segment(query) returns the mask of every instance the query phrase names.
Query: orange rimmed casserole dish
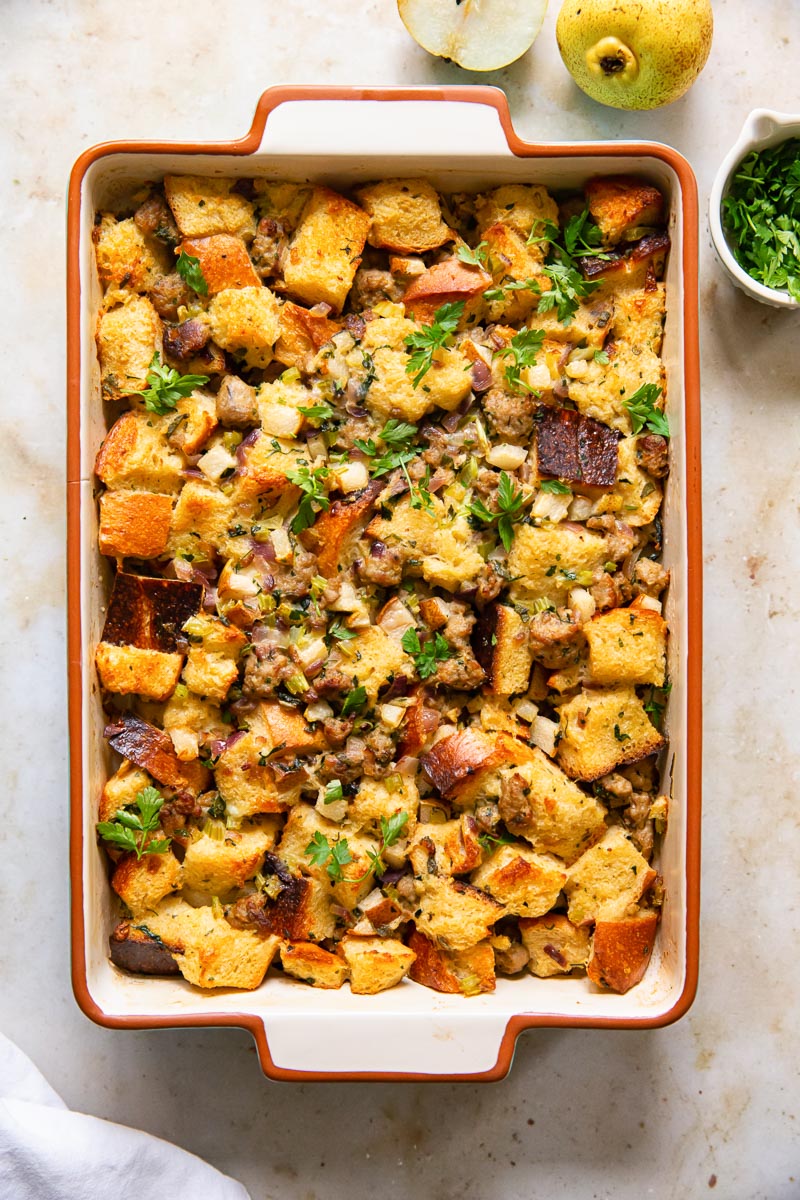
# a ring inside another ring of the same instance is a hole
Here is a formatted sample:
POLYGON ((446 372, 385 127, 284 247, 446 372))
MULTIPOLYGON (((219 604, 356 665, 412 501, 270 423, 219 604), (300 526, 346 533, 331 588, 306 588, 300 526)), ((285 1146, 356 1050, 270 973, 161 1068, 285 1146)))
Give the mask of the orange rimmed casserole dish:
POLYGON ((675 150, 653 143, 528 144, 515 136, 503 93, 491 88, 383 89, 277 88, 262 95, 249 135, 233 143, 107 143, 82 154, 70 181, 68 229, 68 460, 72 931, 73 981, 78 1003, 91 1018, 109 1027, 136 1028, 188 1025, 235 1025, 253 1031, 264 1071, 273 1078, 500 1079, 509 1069, 517 1034, 524 1028, 550 1026, 645 1028, 665 1025, 684 1014, 695 996, 698 962, 701 736, 701 614, 700 429, 697 307, 697 196, 693 171, 675 150), (442 995, 412 984, 373 996, 314 990, 277 976, 256 992, 198 992, 182 980, 130 976, 114 967, 106 955, 112 900, 94 830, 97 797, 109 772, 110 754, 103 740, 104 719, 92 658, 103 622, 107 571, 98 552, 92 464, 104 431, 93 330, 100 296, 91 237, 95 212, 119 190, 168 173, 306 179, 344 186, 381 178, 425 175, 441 191, 476 190, 511 182, 536 182, 552 188, 572 188, 593 175, 636 174, 651 180, 667 198, 672 248, 667 267, 667 313, 663 354, 667 373, 672 462, 663 511, 665 564, 672 572, 666 614, 671 631, 669 672, 672 686, 667 722, 669 741, 662 786, 671 793, 670 823, 658 860, 666 895, 656 951, 644 980, 625 995, 597 991, 583 978, 499 980, 496 992, 479 996, 442 995))

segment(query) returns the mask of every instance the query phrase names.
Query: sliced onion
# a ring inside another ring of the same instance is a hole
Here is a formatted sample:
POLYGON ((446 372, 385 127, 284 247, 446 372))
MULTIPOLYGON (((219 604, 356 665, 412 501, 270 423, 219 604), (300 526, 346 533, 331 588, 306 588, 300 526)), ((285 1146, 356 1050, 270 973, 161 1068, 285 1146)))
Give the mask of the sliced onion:
POLYGON ((559 729, 559 724, 545 717, 537 716, 531 724, 530 742, 539 748, 551 758, 555 756, 556 744, 555 740, 559 729))
POLYGON ((512 471, 518 469, 525 462, 528 452, 526 448, 507 443, 499 443, 491 448, 486 455, 487 462, 503 470, 512 471))
POLYGON ((595 615, 596 609, 596 603, 590 592, 586 589, 582 587, 577 587, 570 590, 569 595, 569 607, 578 614, 581 623, 585 623, 590 620, 595 615))
POLYGON ((658 613, 662 613, 662 601, 646 595, 640 595, 637 600, 637 606, 643 608, 651 610, 658 613))

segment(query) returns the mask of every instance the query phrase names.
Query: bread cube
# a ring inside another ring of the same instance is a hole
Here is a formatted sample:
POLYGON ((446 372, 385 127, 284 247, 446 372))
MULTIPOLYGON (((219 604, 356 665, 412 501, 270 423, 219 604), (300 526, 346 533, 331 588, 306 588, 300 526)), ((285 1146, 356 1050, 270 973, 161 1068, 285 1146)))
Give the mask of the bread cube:
POLYGON ((634 603, 630 607, 613 609, 593 617, 584 627, 589 649, 589 657, 592 681, 601 684, 663 685, 666 673, 666 623, 659 613, 634 603))
POLYGON ((355 275, 370 225, 370 217, 361 209, 337 193, 325 187, 315 187, 305 206, 300 222, 288 250, 284 267, 284 285, 290 296, 312 306, 321 302, 329 303, 336 312, 341 311, 355 275))
MULTIPOLYGON (((544 222, 549 221, 558 225, 559 217, 557 204, 543 186, 525 184, 509 184, 475 197, 475 213, 480 229, 484 230, 498 222, 505 222, 526 239, 533 233, 536 237, 543 232, 544 222)), ((543 249, 538 254, 543 258, 543 249)))
POLYGON ((164 552, 168 540, 173 502, 171 496, 143 491, 107 491, 100 498, 99 546, 101 553, 113 557, 133 557, 143 559, 156 558, 164 552))
POLYGON ((430 546, 431 553, 423 558, 421 568, 423 578, 432 586, 439 587, 454 593, 473 584, 485 569, 484 561, 476 546, 478 537, 471 529, 465 517, 460 515, 448 526, 436 530, 431 537, 430 546))
POLYGON ((365 398, 365 405, 383 422, 393 417, 414 423, 428 412, 437 407, 452 411, 466 398, 471 388, 471 378, 468 361, 459 349, 453 348, 436 351, 433 365, 418 388, 414 388, 411 375, 407 373, 408 351, 379 347, 372 355, 376 375, 365 398))
POLYGON ((95 661, 101 684, 105 690, 122 695, 138 695, 160 701, 166 700, 172 693, 179 680, 184 659, 180 653, 165 653, 157 650, 143 649, 127 645, 122 646, 100 641, 95 652, 95 661))
POLYGON ((569 397, 583 415, 593 418, 626 434, 631 430, 630 417, 622 402, 628 397, 632 397, 643 384, 651 384, 664 388, 665 376, 663 362, 653 350, 646 347, 632 345, 622 339, 609 348, 609 362, 606 366, 591 361, 580 366, 581 375, 570 379, 568 391, 569 397))
POLYGON ((215 295, 221 291, 246 287, 261 287, 261 281, 255 271, 243 240, 239 237, 223 234, 217 234, 206 237, 187 239, 178 247, 179 251, 198 259, 201 271, 206 282, 209 296, 215 295))
MULTIPOLYGON (((142 918, 155 911, 162 900, 182 887, 182 867, 170 849, 162 853, 145 854, 139 861, 134 854, 126 854, 118 863, 111 879, 112 888, 127 906, 134 918, 142 918)), ((154 837, 158 838, 161 834, 157 831, 154 837)))
POLYGON ((266 761, 270 748, 269 741, 249 732, 222 751, 215 770, 216 785, 226 804, 229 816, 238 821, 257 814, 283 812, 298 800, 300 791, 300 780, 293 775, 285 779, 275 773, 266 761))
POLYGON ((595 926, 590 958, 587 967, 588 977, 596 984, 610 989, 618 993, 625 993, 641 980, 649 964, 658 925, 658 913, 654 911, 643 911, 623 920, 598 920, 595 926))
POLYGON ((504 733, 487 734, 474 727, 467 728, 438 741, 421 759, 424 771, 441 796, 461 806, 471 805, 479 798, 495 798, 499 795, 502 769, 517 766, 530 760, 534 752, 532 747, 504 733))
POLYGON ((446 950, 466 950, 487 938, 492 926, 504 913, 504 907, 484 892, 469 883, 463 883, 441 875, 425 875, 417 882, 421 891, 415 916, 417 929, 446 950))
POLYGON ((153 781, 147 772, 137 767, 131 762, 124 760, 118 769, 107 781, 102 791, 98 809, 98 822, 113 821, 117 811, 135 803, 137 794, 147 787, 152 785, 153 781))
POLYGON ((183 176, 164 176, 164 193, 183 237, 204 237, 220 234, 228 234, 248 240, 255 235, 255 219, 253 205, 246 197, 233 191, 236 180, 187 175, 183 176))
POLYGON ((200 695, 219 701, 224 700, 230 687, 238 675, 241 651, 247 643, 247 638, 240 630, 206 614, 199 614, 191 620, 186 630, 190 639, 188 657, 183 673, 183 679, 187 686, 200 695))
POLYGON ((453 820, 436 823, 431 822, 418 825, 408 849, 409 860, 416 875, 423 876, 433 868, 435 873, 443 875, 458 875, 468 873, 480 865, 483 858, 483 850, 479 840, 479 829, 473 815, 465 813, 453 820))
POLYGON ((95 255, 101 283, 105 291, 123 289, 133 292, 147 292, 159 277, 170 270, 169 257, 157 243, 148 243, 132 218, 119 221, 111 214, 103 214, 99 224, 94 227, 92 237, 95 244, 95 255))
MULTIPOLYGON (((530 326, 545 331, 547 342, 553 342, 575 346, 587 347, 596 350, 602 349, 609 333, 615 312, 617 293, 606 294, 599 288, 579 304, 569 323, 561 323, 556 306, 543 313, 536 313, 530 320, 530 326)), ((541 354, 536 361, 544 361, 541 354)), ((543 290, 551 290, 546 285, 543 290)))
POLYGON ((413 662, 397 642, 392 639, 379 626, 370 626, 359 633, 356 638, 346 644, 347 657, 340 651, 341 657, 335 660, 329 658, 319 678, 321 682, 329 670, 350 677, 354 688, 361 686, 365 688, 367 697, 367 707, 374 707, 380 691, 398 677, 411 679, 414 673, 413 662))
POLYGON ((420 179, 384 180, 359 189, 356 193, 360 203, 372 219, 367 240, 373 246, 402 253, 421 253, 436 249, 452 237, 451 231, 442 219, 439 196, 427 181, 420 179))
POLYGON ((274 902, 267 912, 269 930, 287 941, 320 941, 334 937, 336 922, 331 906, 332 895, 330 881, 322 882, 316 879, 297 875, 292 877, 289 883, 282 873, 278 878, 280 889, 274 902))
POLYGON ((204 480, 189 478, 184 485, 173 510, 167 554, 190 561, 209 562, 213 560, 215 550, 225 555, 231 544, 230 530, 236 527, 237 514, 233 501, 215 485, 204 480))
POLYGON ((268 366, 273 357, 273 348, 279 333, 279 306, 276 298, 268 288, 260 285, 225 289, 212 298, 208 311, 212 337, 220 347, 243 360, 248 367, 261 368, 268 366))
POLYGON ((575 925, 563 914, 550 913, 538 917, 520 920, 519 925, 522 941, 529 954, 529 970, 536 976, 545 978, 570 972, 573 968, 585 966, 589 957, 590 945, 590 930, 575 925))
POLYGON ((408 940, 408 947, 417 955, 409 971, 410 979, 442 993, 459 993, 470 996, 494 991, 496 985, 494 952, 488 939, 462 951, 447 951, 414 929, 408 940))
POLYGON ((437 310, 446 304, 463 301, 465 305, 462 321, 464 326, 475 320, 478 314, 481 296, 493 283, 492 277, 485 269, 462 263, 456 256, 435 264, 412 279, 402 298, 407 313, 422 325, 433 323, 437 310))
POLYGON ((610 324, 610 332, 615 341, 624 340, 631 345, 659 354, 661 350, 666 301, 666 287, 664 283, 658 283, 649 289, 625 289, 615 292, 613 320, 610 324))
POLYGON ((618 446, 617 478, 612 491, 597 504, 596 511, 599 515, 605 511, 615 513, 627 524, 637 528, 650 523, 658 513, 663 497, 661 484, 640 467, 637 454, 637 437, 631 436, 622 439, 618 446))
POLYGON ((105 400, 117 400, 147 388, 147 375, 155 353, 162 350, 162 325, 154 307, 148 297, 136 295, 125 300, 122 304, 101 313, 98 320, 96 337, 100 366, 102 395, 105 400))
MULTIPOLYGON (((538 307, 541 292, 549 288, 549 280, 541 274, 543 256, 539 245, 527 246, 525 239, 517 230, 507 223, 500 221, 484 230, 480 238, 487 243, 488 262, 492 271, 495 286, 501 286, 509 281, 535 281, 539 290, 519 289, 508 290, 496 298, 486 301, 487 319, 491 321, 522 322, 538 307)), ((538 328, 538 315, 534 321, 538 328)))
POLYGON ((95 471, 100 480, 111 490, 132 490, 171 494, 178 491, 183 481, 183 459, 170 448, 163 434, 162 422, 147 412, 130 410, 122 414, 107 434, 97 455, 95 471))
POLYGON ((287 471, 296 472, 303 464, 308 465, 310 460, 305 445, 288 443, 262 434, 241 454, 241 464, 235 480, 232 498, 235 505, 263 496, 265 509, 285 500, 287 506, 300 496, 300 489, 287 478, 287 471))
POLYGON ((170 736, 162 730, 130 712, 123 712, 105 734, 111 749, 149 773, 155 780, 177 791, 187 791, 193 796, 199 795, 208 785, 210 778, 209 771, 198 762, 183 762, 177 758, 170 736))
POLYGON ((221 916, 216 916, 212 907, 193 908, 184 901, 172 899, 163 902, 157 914, 148 917, 147 926, 168 948, 186 981, 202 988, 229 987, 251 990, 260 985, 279 947, 280 938, 275 935, 264 937, 250 930, 235 929, 221 916))
POLYGON ((351 828, 349 824, 338 824, 324 818, 314 807, 304 803, 297 805, 290 811, 277 852, 279 856, 293 872, 298 870, 322 883, 336 903, 350 910, 373 889, 374 875, 370 868, 369 850, 376 854, 380 846, 376 840, 351 828), (324 865, 316 865, 305 852, 317 832, 332 845, 342 838, 346 839, 352 860, 343 868, 344 880, 332 882, 324 865))
POLYGON ((169 952, 157 938, 151 934, 146 925, 137 926, 128 921, 118 922, 109 939, 110 958, 114 965, 135 974, 154 975, 179 975, 180 971, 169 952))
POLYGON ((288 301, 281 308, 279 322, 279 336, 274 348, 274 358, 288 367, 294 367, 304 373, 312 373, 318 351, 328 342, 341 327, 340 323, 288 301))
POLYGON ((354 994, 372 995, 395 986, 406 976, 415 958, 414 952, 397 939, 377 937, 357 937, 347 934, 338 945, 350 971, 350 987, 354 994))
POLYGON ((619 826, 609 828, 601 841, 587 851, 569 868, 564 890, 568 898, 568 915, 573 924, 581 926, 597 921, 615 921, 624 919, 637 911, 638 901, 656 879, 656 873, 619 826))
POLYGON ((278 830, 276 817, 269 816, 244 823, 239 829, 226 829, 221 838, 204 833, 189 843, 186 849, 183 866, 183 886, 221 897, 236 888, 240 888, 260 870, 266 853, 274 847, 278 830))
POLYGON ((382 515, 374 518, 367 527, 366 533, 371 537, 395 546, 402 546, 407 550, 410 558, 421 564, 422 557, 431 551, 437 526, 438 501, 435 497, 433 501, 434 514, 422 507, 414 510, 408 498, 403 498, 393 505, 390 516, 386 517, 382 515))
POLYGON ((347 819, 355 827, 371 835, 380 836, 381 818, 389 819, 399 813, 406 813, 408 818, 402 832, 402 839, 410 838, 414 835, 419 801, 419 793, 413 777, 396 772, 381 779, 374 779, 364 776, 360 779, 357 794, 348 804, 347 819))
POLYGON ((263 736, 268 743, 271 760, 316 754, 328 747, 320 724, 310 724, 296 708, 291 708, 277 702, 264 702, 259 704, 248 720, 251 730, 263 736))
POLYGON ((526 691, 533 662, 533 654, 527 627, 516 610, 507 605, 493 604, 484 610, 475 631, 474 645, 475 655, 487 674, 490 691, 497 695, 507 696, 526 691))
POLYGON ((341 957, 326 950, 312 942, 291 942, 282 946, 280 952, 281 961, 285 973, 295 977, 312 986, 325 989, 339 989, 348 977, 349 969, 341 957))
POLYGON ((621 176, 601 177, 590 180, 585 186, 586 199, 590 214, 600 229, 605 245, 614 245, 623 240, 631 241, 641 236, 645 230, 661 224, 664 218, 664 203, 662 195, 657 189, 635 177, 621 176))
POLYGON ((560 738, 557 748, 558 759, 565 770, 571 777, 590 781, 597 779, 625 763, 632 763, 657 752, 665 745, 665 739, 653 725, 633 687, 618 687, 614 689, 583 690, 560 708, 560 738))
POLYGON ((511 587, 512 598, 523 604, 538 599, 544 599, 555 605, 563 605, 572 587, 591 585, 593 572, 602 566, 608 557, 605 539, 600 535, 584 530, 578 531, 571 528, 517 525, 508 559, 509 575, 516 577, 511 587))
POLYGON ((217 415, 216 397, 199 387, 190 396, 180 399, 176 406, 175 413, 167 429, 170 444, 188 456, 198 453, 218 427, 219 423, 217 415))
POLYGON ((182 762, 191 762, 199 757, 200 747, 218 739, 226 739, 232 731, 229 723, 222 721, 220 708, 185 688, 176 691, 164 707, 162 715, 163 728, 169 735, 176 753, 182 762))
POLYGON ((185 623, 196 614, 202 600, 203 590, 202 585, 178 580, 139 575, 118 571, 115 577, 102 634, 103 642, 118 646, 131 646, 143 649, 174 653, 183 651, 181 630, 185 623))
POLYGON ((605 808, 592 796, 583 791, 553 762, 540 749, 534 748, 530 761, 503 773, 500 812, 510 832, 529 841, 535 850, 554 854, 568 863, 574 861, 580 854, 601 837, 605 829, 605 808))
POLYGON ((299 222, 311 190, 311 185, 257 178, 253 182, 253 190, 256 197, 256 205, 260 215, 267 216, 279 221, 285 230, 292 231, 299 222))
POLYGON ((356 554, 356 543, 372 513, 377 498, 386 485, 384 479, 372 480, 369 485, 345 501, 334 501, 328 510, 320 513, 313 526, 304 532, 302 542, 317 555, 317 570, 324 578, 334 578, 339 572, 347 570, 356 554))
POLYGON ((500 845, 471 876, 471 882, 503 905, 507 913, 520 916, 538 916, 550 910, 556 902, 567 877, 563 864, 550 855, 540 854, 520 844, 500 845))

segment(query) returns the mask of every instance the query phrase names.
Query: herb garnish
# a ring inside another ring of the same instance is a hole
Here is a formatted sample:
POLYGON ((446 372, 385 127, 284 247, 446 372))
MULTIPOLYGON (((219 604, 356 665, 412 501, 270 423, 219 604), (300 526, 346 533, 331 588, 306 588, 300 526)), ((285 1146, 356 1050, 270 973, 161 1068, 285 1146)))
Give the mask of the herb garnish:
POLYGON ((98 832, 103 839, 128 852, 135 853, 138 862, 144 855, 165 853, 169 848, 171 839, 167 837, 158 839, 149 838, 158 827, 158 815, 164 803, 164 799, 154 787, 147 787, 136 794, 135 803, 139 810, 139 814, 123 809, 118 809, 113 822, 99 822, 96 827, 98 832))
POLYGON ((313 525, 318 510, 313 506, 317 505, 319 509, 328 510, 330 503, 325 491, 325 481, 331 473, 327 467, 322 466, 311 469, 307 464, 303 463, 298 466, 298 471, 286 471, 286 478, 303 492, 298 511, 291 523, 292 532, 299 533, 313 525))
POLYGON ((381 842, 379 851, 367 850, 369 866, 361 876, 354 878, 345 877, 342 868, 354 860, 346 838, 338 838, 331 841, 317 830, 304 851, 314 865, 324 867, 332 882, 360 883, 371 874, 381 876, 386 870, 383 854, 385 849, 395 844, 399 839, 408 821, 408 812, 400 811, 387 818, 380 816, 381 842))
POLYGON ((790 138, 776 146, 748 154, 736 170, 728 192, 722 203, 723 219, 733 253, 739 263, 752 278, 770 288, 786 291, 800 302, 800 138, 790 138))
POLYGON ((437 632, 432 638, 421 644, 416 628, 408 628, 404 633, 401 640, 402 648, 415 659, 417 671, 421 680, 427 679, 436 672, 438 663, 445 661, 452 657, 452 651, 447 641, 442 634, 437 632))
POLYGON ((324 804, 326 805, 337 802, 343 798, 343 788, 340 780, 331 780, 326 784, 324 794, 324 804))
POLYGON ((431 325, 423 325, 404 339, 405 346, 412 351, 406 366, 406 373, 414 376, 412 383, 415 389, 433 365, 435 352, 451 345, 454 334, 463 315, 465 306, 465 301, 456 301, 445 304, 435 311, 431 325))
POLYGON ((556 479, 542 480, 539 485, 540 490, 547 493, 563 495, 571 494, 572 489, 561 481, 556 479))
POLYGON ((523 490, 516 491, 511 477, 503 470, 500 475, 497 493, 498 512, 491 512, 481 500, 473 501, 468 508, 471 516, 484 524, 490 525, 496 522, 499 535, 506 551, 510 551, 513 540, 513 524, 521 519, 524 502, 523 490))
POLYGON ((622 401, 623 406, 628 412, 631 419, 633 433, 637 434, 644 428, 668 438, 670 435, 668 421, 664 413, 655 404, 662 391, 661 386, 654 384, 644 384, 628 399, 622 401))
POLYGON ((181 251, 176 262, 176 268, 177 272, 187 285, 199 295, 208 295, 208 285, 203 273, 199 258, 181 251))
POLYGON ((324 403, 305 407, 297 405, 297 410, 310 421, 316 424, 330 419, 335 415, 332 407, 327 404, 324 403))
POLYGON ((366 703, 367 695, 365 687, 361 686, 357 686, 346 696, 341 712, 341 716, 346 716, 362 707, 366 703))
POLYGON ((540 329, 524 329, 513 336, 509 344, 501 350, 497 352, 499 356, 512 358, 512 362, 505 368, 504 375, 507 384, 513 390, 519 390, 523 389, 534 394, 539 394, 520 378, 521 369, 535 365, 538 353, 545 338, 545 331, 540 329))
POLYGON ((204 375, 182 375, 176 370, 161 362, 160 351, 155 351, 145 380, 150 386, 145 390, 131 392, 130 394, 142 396, 147 410, 161 416, 174 409, 179 399, 186 398, 191 395, 195 388, 203 385, 208 382, 209 377, 204 375))
POLYGON ((488 255, 488 242, 482 241, 473 249, 466 245, 460 245, 456 251, 456 256, 459 260, 468 265, 479 266, 483 266, 486 264, 488 255))

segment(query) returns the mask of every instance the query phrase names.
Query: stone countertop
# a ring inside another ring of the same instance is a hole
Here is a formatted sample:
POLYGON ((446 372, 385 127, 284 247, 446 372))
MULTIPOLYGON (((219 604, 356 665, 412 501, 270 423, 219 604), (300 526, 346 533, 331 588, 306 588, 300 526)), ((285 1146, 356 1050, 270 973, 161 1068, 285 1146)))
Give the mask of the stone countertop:
POLYGON ((126 6, 107 0, 5 0, 3 7, 2 152, 4 343, 20 366, 4 370, 2 418, 3 617, 0 632, 8 681, 4 708, 6 784, 0 796, 5 847, 0 1027, 28 1052, 70 1106, 150 1130, 195 1151, 244 1181, 255 1200, 362 1200, 372 1194, 436 1198, 697 1198, 785 1200, 800 1195, 797 1062, 800 968, 794 952, 798 895, 797 721, 800 416, 800 317, 756 306, 731 287, 715 262, 703 216, 701 273, 706 553, 706 736, 702 961, 699 996, 689 1015, 673 1027, 653 1032, 535 1031, 521 1037, 511 1076, 500 1085, 277 1085, 262 1079, 248 1034, 239 1031, 113 1032, 93 1026, 77 1009, 69 987, 66 860, 67 772, 64 660, 64 193, 69 167, 83 147, 122 137, 229 138, 245 132, 262 88, 275 83, 496 83, 507 91, 517 131, 527 139, 650 138, 673 144, 693 162, 704 206, 716 166, 755 105, 800 112, 800 15, 794 0, 766 0, 756 7, 716 0, 716 37, 708 66, 690 95, 663 111, 627 115, 595 105, 575 89, 554 47, 555 1, 532 53, 496 75, 470 76, 425 55, 405 34, 391 0, 276 1, 141 0, 126 6))

